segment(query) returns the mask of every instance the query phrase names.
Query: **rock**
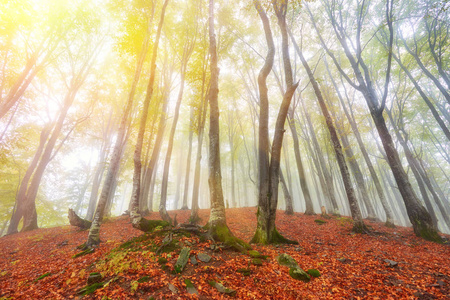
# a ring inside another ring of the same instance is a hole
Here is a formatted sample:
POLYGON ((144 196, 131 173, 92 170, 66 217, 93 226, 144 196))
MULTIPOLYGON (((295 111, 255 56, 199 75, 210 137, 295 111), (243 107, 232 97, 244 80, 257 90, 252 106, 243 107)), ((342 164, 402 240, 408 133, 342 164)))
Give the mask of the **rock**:
POLYGON ((262 264, 262 260, 259 258, 253 258, 252 260, 252 264, 254 265, 261 266, 262 264))
POLYGON ((186 285, 187 291, 190 294, 194 294, 198 295, 198 291, 197 290, 189 279, 185 279, 184 281, 186 285))
POLYGON ((296 267, 298 268, 290 268, 289 271, 289 275, 293 278, 297 280, 300 280, 305 282, 309 282, 310 280, 310 276, 305 271, 300 268, 296 267))
POLYGON ((316 269, 308 269, 306 272, 312 277, 319 277, 321 276, 320 272, 316 269))
POLYGON ((198 263, 197 258, 196 260, 195 255, 194 255, 192 256, 191 256, 190 260, 193 265, 197 265, 198 263))
POLYGON ((238 269, 237 272, 242 274, 244 276, 249 276, 251 274, 251 270, 250 269, 240 268, 242 269, 238 269))
POLYGON ((236 292, 235 290, 227 288, 220 283, 214 281, 210 281, 209 284, 213 287, 217 289, 220 293, 228 294, 232 296, 235 296, 236 292))
POLYGON ((322 225, 328 223, 326 221, 318 219, 317 219, 313 221, 319 225, 322 225))
POLYGON ((394 267, 398 265, 398 262, 393 261, 388 259, 385 259, 384 262, 388 263, 389 268, 390 267, 394 267))
POLYGON ((211 260, 212 257, 207 254, 203 253, 199 253, 197 256, 200 261, 207 263, 211 260))
POLYGON ((216 245, 212 244, 211 246, 210 244, 210 249, 213 250, 217 249, 216 248, 216 245))
POLYGON ((280 254, 277 258, 277 260, 280 265, 286 266, 290 268, 298 268, 298 265, 294 258, 293 259, 290 255, 283 253, 284 254, 280 254))
POLYGON ((249 250, 248 253, 249 256, 253 258, 260 258, 261 256, 261 255, 258 251, 254 250, 249 250))
POLYGON ((169 283, 168 286, 169 289, 172 293, 177 294, 178 292, 178 290, 173 284, 169 283))
POLYGON ((184 247, 181 251, 178 258, 176 263, 174 267, 176 273, 181 273, 186 265, 189 259, 190 252, 190 248, 186 247, 184 247))
POLYGON ((97 283, 102 281, 102 277, 100 273, 96 272, 94 273, 90 273, 89 277, 88 275, 87 284, 89 285, 93 285, 91 284, 97 283))

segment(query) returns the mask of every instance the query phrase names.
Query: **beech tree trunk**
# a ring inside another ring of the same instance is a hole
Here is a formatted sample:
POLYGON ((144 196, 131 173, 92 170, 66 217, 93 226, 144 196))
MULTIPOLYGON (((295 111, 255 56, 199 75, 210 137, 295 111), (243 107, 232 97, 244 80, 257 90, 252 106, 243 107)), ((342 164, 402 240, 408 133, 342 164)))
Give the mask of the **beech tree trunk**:
POLYGON ((191 107, 190 112, 190 116, 189 135, 188 142, 189 144, 188 149, 188 153, 186 161, 186 167, 185 176, 184 189, 182 206, 181 210, 186 210, 188 209, 188 205, 187 203, 189 190, 190 176, 190 170, 192 151, 193 129, 193 121, 194 109, 195 108, 191 107))
POLYGON ((144 39, 142 49, 139 55, 133 80, 119 127, 117 134, 117 138, 113 149, 109 165, 100 196, 91 226, 86 244, 85 243, 86 248, 90 248, 98 246, 100 243, 100 237, 99 232, 104 213, 105 207, 111 191, 111 186, 113 183, 114 177, 119 167, 122 149, 122 144, 126 134, 126 130, 132 107, 137 84, 139 80, 144 60, 147 53, 150 36, 149 35, 149 31, 147 31, 147 35, 144 39))
POLYGON ((326 124, 331 137, 332 143, 341 174, 345 189, 353 220, 354 220, 353 229, 354 232, 365 233, 369 231, 363 221, 359 205, 352 185, 350 176, 340 142, 336 131, 321 92, 318 84, 307 62, 306 61, 300 48, 295 47, 303 66, 307 73, 314 90, 317 99, 323 115, 325 118, 326 124))
POLYGON ((288 121, 290 129, 292 134, 294 145, 294 151, 295 155, 298 174, 301 187, 302 191, 305 201, 305 215, 313 215, 315 214, 313 205, 308 185, 307 186, 306 178, 300 152, 298 136, 295 122, 293 114, 295 113, 291 110, 288 115, 288 121))
POLYGON ((153 94, 154 84, 156 72, 156 60, 158 51, 158 47, 165 15, 165 11, 169 0, 165 0, 162 9, 159 22, 158 27, 154 41, 152 53, 150 76, 147 87, 146 95, 141 113, 140 123, 138 135, 133 159, 134 161, 133 188, 130 202, 132 203, 131 206, 130 216, 134 227, 139 228, 141 223, 141 216, 139 212, 139 199, 141 184, 141 171, 142 167, 141 156, 146 125, 149 107, 153 94))

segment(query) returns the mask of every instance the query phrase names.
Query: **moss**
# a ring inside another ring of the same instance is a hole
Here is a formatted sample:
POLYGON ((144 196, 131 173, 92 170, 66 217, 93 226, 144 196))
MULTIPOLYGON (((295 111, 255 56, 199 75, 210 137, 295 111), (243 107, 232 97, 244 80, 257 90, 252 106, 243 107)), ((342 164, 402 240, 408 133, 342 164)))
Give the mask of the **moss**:
POLYGON ((289 275, 293 278, 297 280, 300 280, 305 282, 309 282, 310 280, 310 276, 306 272, 299 268, 290 268, 289 271, 289 275))
POLYGON ((167 259, 163 257, 159 257, 158 259, 158 263, 162 265, 167 263, 169 261, 167 259))
POLYGON ((254 250, 250 250, 247 252, 250 257, 255 258, 261 258, 265 259, 268 257, 264 255, 261 255, 258 251, 254 250))
POLYGON ((253 258, 251 262, 252 262, 253 265, 261 266, 262 264, 262 260, 259 258, 253 258))
POLYGON ((286 266, 290 268, 298 268, 298 265, 295 259, 289 255, 285 253, 282 253, 276 258, 278 263, 283 266, 286 266))
POLYGON ((184 282, 185 283, 187 288, 194 288, 194 286, 190 280, 189 279, 185 279, 184 282))
POLYGON ((143 235, 133 238, 123 243, 118 247, 117 246, 116 250, 121 250, 128 249, 132 251, 135 251, 142 250, 142 245, 147 245, 151 244, 153 240, 152 236, 147 234, 143 234, 143 235))
POLYGON ((424 222, 419 221, 421 220, 416 219, 416 224, 413 224, 414 231, 417 236, 421 237, 426 240, 438 243, 443 243, 442 239, 437 232, 433 227, 429 226, 424 222))
POLYGON ((320 219, 317 219, 313 221, 319 225, 322 225, 328 223, 325 221, 320 219))
POLYGON ((284 237, 278 232, 276 228, 274 228, 272 233, 272 237, 271 242, 273 244, 294 244, 298 245, 298 242, 293 240, 290 240, 284 237))
POLYGON ((51 275, 50 271, 49 273, 46 273, 40 276, 34 280, 36 282, 42 279, 51 275))
POLYGON ((148 220, 144 218, 141 218, 138 225, 139 229, 145 232, 150 232, 154 231, 157 227, 162 227, 162 228, 170 226, 170 223, 166 221, 158 220, 148 220))
POLYGON ((368 227, 364 224, 365 223, 361 221, 359 222, 354 222, 353 225, 352 232, 356 233, 365 234, 369 233, 370 231, 368 227))
POLYGON ((98 289, 103 287, 105 283, 103 282, 98 282, 100 283, 95 283, 91 285, 89 285, 83 288, 78 291, 78 294, 83 295, 83 296, 88 295, 93 293, 98 289))
POLYGON ((320 272, 316 269, 308 269, 307 272, 311 277, 319 277, 321 276, 320 272))
POLYGON ((237 272, 242 274, 244 276, 249 276, 251 274, 251 270, 250 269, 242 268, 240 269, 238 269, 237 272))
POLYGON ((251 249, 250 245, 249 244, 234 236, 226 225, 216 225, 212 227, 207 226, 209 227, 209 232, 213 238, 217 241, 223 242, 226 245, 234 249, 243 253, 246 253, 246 251, 251 249))
POLYGON ((148 276, 144 276, 137 280, 138 283, 142 283, 150 281, 151 278, 148 276))
POLYGON ((93 248, 89 248, 72 256, 72 258, 76 258, 82 256, 92 253, 95 251, 93 248))

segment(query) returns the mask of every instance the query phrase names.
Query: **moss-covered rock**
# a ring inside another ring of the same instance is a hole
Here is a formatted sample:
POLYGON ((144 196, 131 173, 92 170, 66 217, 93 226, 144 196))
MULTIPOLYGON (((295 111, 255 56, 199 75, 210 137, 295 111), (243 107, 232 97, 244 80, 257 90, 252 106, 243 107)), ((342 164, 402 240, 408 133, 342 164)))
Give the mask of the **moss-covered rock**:
POLYGON ((176 273, 181 273, 185 267, 189 259, 190 255, 190 248, 186 247, 182 249, 180 253, 176 263, 174 267, 176 273))
POLYGON ((298 268, 298 265, 294 258, 293 258, 289 255, 285 253, 284 253, 282 254, 281 254, 276 258, 279 264, 290 268, 298 268))
POLYGON ((251 262, 252 262, 253 265, 261 266, 262 264, 262 260, 259 258, 253 258, 251 262))
POLYGON ((300 268, 296 267, 298 268, 290 268, 289 271, 289 275, 293 278, 297 280, 300 280, 305 282, 309 282, 310 280, 310 276, 305 271, 300 268))
POLYGON ((93 248, 87 248, 87 249, 76 254, 72 256, 72 258, 76 258, 82 256, 92 253, 95 251, 93 248))
POLYGON ((198 295, 198 291, 197 290, 190 280, 189 279, 185 279, 184 281, 186 285, 187 292, 190 294, 194 294, 198 295))
POLYGON ((93 293, 98 289, 102 288, 103 287, 105 283, 103 282, 98 282, 100 283, 95 283, 91 285, 88 285, 78 291, 78 294, 83 296, 88 295, 93 293))
POLYGON ((319 277, 321 276, 320 272, 316 269, 308 269, 306 272, 312 277, 319 277))
POLYGON ((50 272, 48 273, 46 273, 40 276, 34 280, 36 282, 42 279, 51 275, 52 275, 50 272))
POLYGON ((223 284, 213 281, 209 281, 208 284, 217 289, 218 292, 226 294, 233 296, 235 296, 236 292, 235 290, 228 288, 226 288, 223 284))
POLYGON ((249 276, 251 274, 251 270, 250 269, 242 268, 240 269, 238 269, 237 272, 242 274, 244 276, 249 276))
POLYGON ((322 225, 328 223, 325 221, 320 219, 316 219, 313 221, 319 225, 322 225))
POLYGON ((100 273, 96 272, 92 273, 90 273, 87 280, 88 285, 89 285, 100 282, 102 281, 102 277, 100 273))

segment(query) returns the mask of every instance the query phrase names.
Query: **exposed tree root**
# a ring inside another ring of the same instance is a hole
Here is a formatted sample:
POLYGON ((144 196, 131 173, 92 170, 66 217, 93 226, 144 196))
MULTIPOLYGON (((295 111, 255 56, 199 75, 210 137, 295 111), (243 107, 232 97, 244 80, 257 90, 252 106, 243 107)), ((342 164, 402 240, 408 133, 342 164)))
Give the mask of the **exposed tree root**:
POLYGON ((82 229, 89 229, 91 226, 92 222, 87 220, 83 219, 76 214, 73 210, 69 208, 68 213, 68 215, 69 221, 72 226, 76 226, 81 228, 82 229))

